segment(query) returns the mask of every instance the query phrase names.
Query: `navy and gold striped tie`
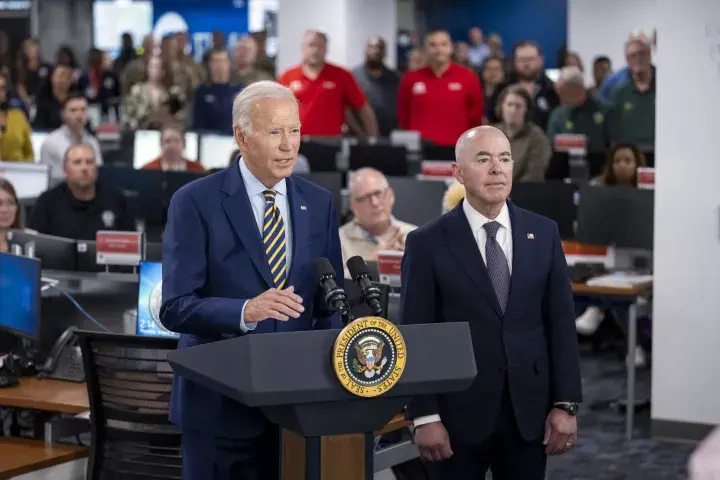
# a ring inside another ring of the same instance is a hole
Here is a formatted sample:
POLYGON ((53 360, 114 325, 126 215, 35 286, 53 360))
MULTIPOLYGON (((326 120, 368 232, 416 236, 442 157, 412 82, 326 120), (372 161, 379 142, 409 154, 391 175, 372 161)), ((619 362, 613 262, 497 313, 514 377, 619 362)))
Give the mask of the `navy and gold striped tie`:
POLYGON ((276 192, 273 190, 265 190, 263 193, 265 201, 265 209, 263 223, 263 242, 272 278, 276 288, 281 289, 285 287, 287 274, 286 269, 286 248, 285 227, 281 213, 275 202, 276 192))

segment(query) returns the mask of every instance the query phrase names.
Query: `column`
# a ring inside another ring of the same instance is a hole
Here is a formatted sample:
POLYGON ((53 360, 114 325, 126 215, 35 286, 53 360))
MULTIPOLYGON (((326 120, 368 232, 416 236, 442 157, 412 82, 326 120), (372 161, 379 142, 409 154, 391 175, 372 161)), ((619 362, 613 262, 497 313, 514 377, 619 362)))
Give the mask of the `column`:
POLYGON ((387 65, 394 67, 396 63, 396 51, 395 47, 397 26, 397 8, 395 0, 279 0, 278 17, 278 40, 277 71, 280 72, 301 62, 301 43, 304 32, 309 29, 321 30, 329 36, 328 61, 350 69, 362 63, 364 59, 364 46, 368 36, 379 35, 387 41, 387 65))
POLYGON ((717 114, 720 107, 720 3, 716 0, 658 0, 656 159, 654 274, 652 409, 653 434, 665 436, 699 437, 705 433, 710 425, 720 424, 720 383, 718 374, 720 365, 720 164, 717 114))

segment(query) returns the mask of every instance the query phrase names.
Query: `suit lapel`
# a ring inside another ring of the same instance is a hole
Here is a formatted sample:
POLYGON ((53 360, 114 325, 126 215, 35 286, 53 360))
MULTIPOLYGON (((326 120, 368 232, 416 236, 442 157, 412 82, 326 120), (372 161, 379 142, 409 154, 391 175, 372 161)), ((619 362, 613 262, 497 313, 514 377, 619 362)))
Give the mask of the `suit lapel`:
POLYGON ((222 206, 233 228, 243 244, 254 265, 269 287, 274 286, 269 267, 265 254, 259 229, 257 227, 255 218, 240 171, 235 162, 225 172, 225 179, 222 190, 228 195, 222 202, 222 206))
POLYGON ((488 303, 501 319, 503 315, 496 294, 491 282, 477 242, 464 213, 461 203, 446 215, 444 228, 448 234, 447 241, 450 250, 462 267, 477 285, 488 303))
POLYGON ((528 234, 527 227, 523 213, 516 208, 512 202, 508 201, 508 206, 512 228, 513 251, 511 283, 506 311, 506 317, 509 317, 522 309, 523 304, 522 300, 524 296, 524 286, 523 279, 527 277, 526 270, 532 267, 531 249, 528 243, 534 241, 528 238, 528 234))
POLYGON ((294 181, 290 177, 286 179, 289 208, 291 218, 290 221, 292 232, 292 257, 288 280, 288 285, 296 285, 295 278, 299 270, 298 265, 302 265, 305 260, 307 237, 309 230, 309 213, 307 210, 307 203, 298 190, 294 181))

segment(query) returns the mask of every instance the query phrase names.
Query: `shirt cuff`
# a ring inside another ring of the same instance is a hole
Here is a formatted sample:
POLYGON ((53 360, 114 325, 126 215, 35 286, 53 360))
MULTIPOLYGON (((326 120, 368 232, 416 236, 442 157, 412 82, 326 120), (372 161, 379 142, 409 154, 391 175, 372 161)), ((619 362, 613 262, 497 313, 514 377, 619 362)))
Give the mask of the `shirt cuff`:
POLYGON ((242 332, 243 333, 247 333, 250 331, 254 330, 257 326, 257 322, 245 324, 244 315, 245 308, 248 302, 247 300, 243 305, 241 312, 240 328, 242 332))
POLYGON ((419 426, 435 422, 440 422, 441 420, 440 415, 436 414, 431 415, 423 416, 417 418, 413 420, 413 424, 415 428, 419 427, 419 426))

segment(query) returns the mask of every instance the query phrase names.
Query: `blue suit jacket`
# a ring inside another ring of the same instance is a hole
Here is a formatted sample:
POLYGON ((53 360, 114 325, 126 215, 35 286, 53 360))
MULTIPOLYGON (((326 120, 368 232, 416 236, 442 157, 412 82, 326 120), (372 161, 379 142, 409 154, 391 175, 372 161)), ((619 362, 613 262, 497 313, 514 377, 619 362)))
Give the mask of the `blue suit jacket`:
MULTIPOLYGON (((460 203, 457 207, 437 220, 410 233, 407 238, 402 271, 402 323, 469 322, 478 372, 470 388, 463 392, 417 398, 407 407, 410 419, 439 413, 453 444, 476 444, 486 440, 496 426, 506 381, 521 435, 528 441, 543 436, 545 419, 555 401, 581 402, 581 382, 573 300, 569 277, 557 225, 553 221, 508 203, 512 229, 513 249, 511 286, 505 314, 501 310, 477 243, 460 203)), ((452 345, 439 345, 433 353, 442 361, 442 351, 452 345)))
MULTIPOLYGON (((189 347, 243 334, 240 328, 241 312, 245 302, 269 289, 273 285, 261 238, 238 166, 236 162, 225 170, 192 182, 177 191, 170 203, 163 248, 163 286, 160 319, 167 328, 181 334, 178 348, 189 347)), ((313 275, 312 262, 319 257, 328 257, 337 273, 343 271, 337 219, 330 192, 301 178, 292 176, 286 180, 291 220, 293 253, 288 282, 303 299, 305 310, 300 318, 285 322, 270 320, 260 321, 252 334, 340 327, 340 318, 329 313, 313 275)), ((259 410, 250 408, 176 375, 173 384, 170 419, 187 431, 193 431, 226 438, 251 438, 263 432, 268 422, 259 410)), ((242 369, 244 365, 227 365, 228 369, 242 369)))

